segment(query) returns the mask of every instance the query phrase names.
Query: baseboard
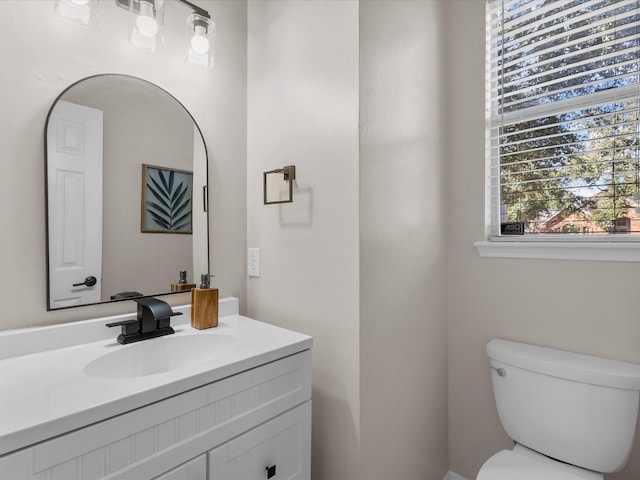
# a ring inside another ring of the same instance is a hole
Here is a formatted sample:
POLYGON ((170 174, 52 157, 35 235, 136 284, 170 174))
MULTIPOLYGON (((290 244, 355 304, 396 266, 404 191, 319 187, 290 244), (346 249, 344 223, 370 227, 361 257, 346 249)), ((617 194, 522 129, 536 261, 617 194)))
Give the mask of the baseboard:
POLYGON ((451 471, 449 471, 443 480, 468 480, 463 477, 451 471))

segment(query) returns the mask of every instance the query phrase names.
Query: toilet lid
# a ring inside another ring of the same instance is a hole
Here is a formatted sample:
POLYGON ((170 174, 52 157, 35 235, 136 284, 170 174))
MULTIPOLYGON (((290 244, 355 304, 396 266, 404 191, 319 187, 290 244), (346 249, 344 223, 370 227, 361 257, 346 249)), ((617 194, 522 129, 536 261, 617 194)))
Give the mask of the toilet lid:
POLYGON ((583 480, 603 477, 597 473, 580 469, 556 461, 546 457, 542 460, 509 450, 503 450, 494 455, 486 461, 478 473, 477 480, 583 480))

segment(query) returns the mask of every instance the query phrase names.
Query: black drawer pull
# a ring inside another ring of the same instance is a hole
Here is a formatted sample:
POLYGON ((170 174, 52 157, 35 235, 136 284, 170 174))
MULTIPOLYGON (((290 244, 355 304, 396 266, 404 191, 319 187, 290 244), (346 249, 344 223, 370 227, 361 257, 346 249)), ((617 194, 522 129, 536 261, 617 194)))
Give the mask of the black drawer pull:
POLYGON ((276 475, 276 465, 272 465, 274 466, 268 466, 266 467, 267 475, 267 479, 270 479, 276 475))

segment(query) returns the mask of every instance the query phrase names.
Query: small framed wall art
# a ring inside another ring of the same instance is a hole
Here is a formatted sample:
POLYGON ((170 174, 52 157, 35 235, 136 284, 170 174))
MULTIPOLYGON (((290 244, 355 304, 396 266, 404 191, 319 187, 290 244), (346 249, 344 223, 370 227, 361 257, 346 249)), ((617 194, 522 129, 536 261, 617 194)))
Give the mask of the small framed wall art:
POLYGON ((142 168, 141 230, 144 233, 161 233, 192 234, 192 200, 193 178, 192 172, 144 164, 142 168))

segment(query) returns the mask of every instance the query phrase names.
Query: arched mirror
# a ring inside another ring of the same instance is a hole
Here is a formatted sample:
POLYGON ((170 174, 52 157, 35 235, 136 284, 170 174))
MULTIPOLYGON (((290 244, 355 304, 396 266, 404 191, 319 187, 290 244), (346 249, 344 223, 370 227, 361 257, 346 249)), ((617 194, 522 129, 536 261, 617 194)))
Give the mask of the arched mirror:
POLYGON ((191 115, 175 97, 152 83, 130 76, 110 74, 89 77, 75 83, 61 93, 50 110, 45 128, 46 148, 48 310, 115 301, 134 297, 175 293, 187 288, 209 270, 207 195, 207 151, 202 133, 191 115))

